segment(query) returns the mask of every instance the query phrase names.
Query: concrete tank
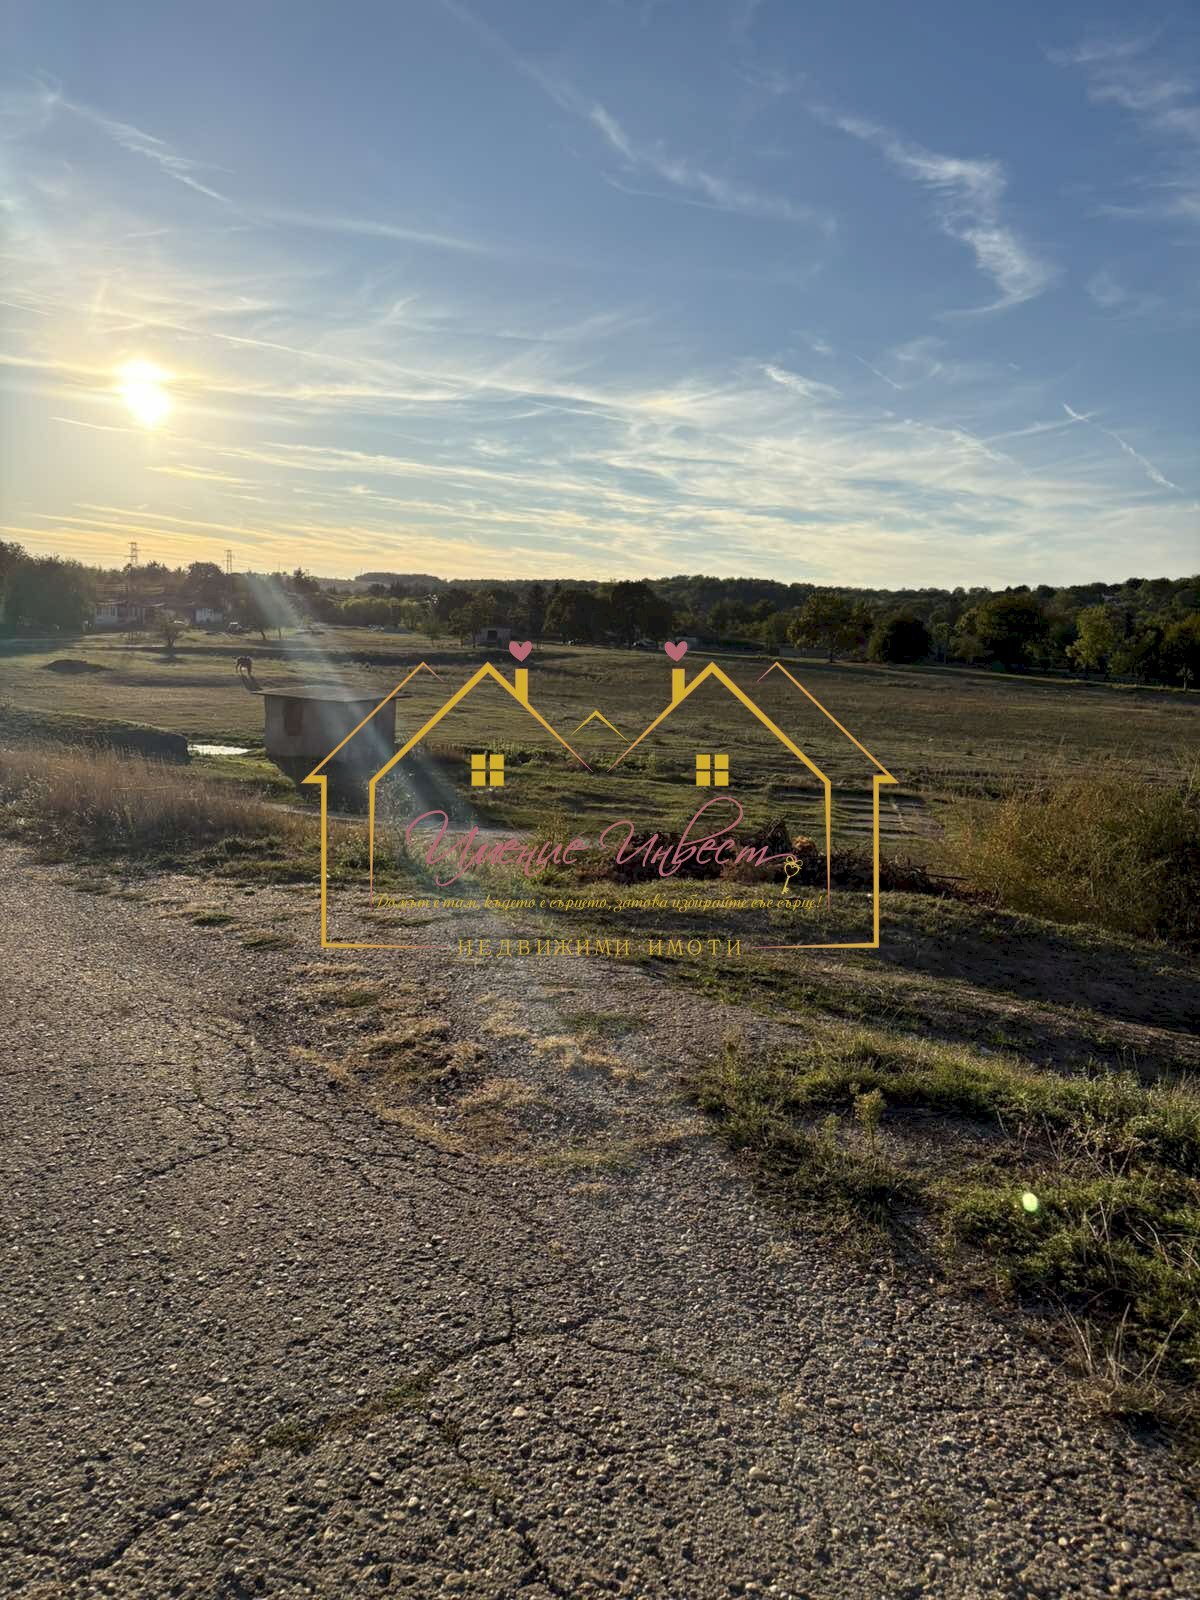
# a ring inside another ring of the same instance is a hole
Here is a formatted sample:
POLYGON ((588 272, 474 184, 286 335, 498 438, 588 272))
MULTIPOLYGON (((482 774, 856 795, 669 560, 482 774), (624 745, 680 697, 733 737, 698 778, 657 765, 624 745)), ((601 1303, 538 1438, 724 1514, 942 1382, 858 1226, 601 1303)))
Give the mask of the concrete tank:
POLYGON ((395 752, 395 700, 390 700, 377 710, 376 697, 359 698, 345 693, 318 691, 264 692, 264 740, 267 756, 298 785, 318 764, 341 805, 357 801, 365 807, 368 781, 395 752), (331 757, 343 740, 349 741, 331 757))

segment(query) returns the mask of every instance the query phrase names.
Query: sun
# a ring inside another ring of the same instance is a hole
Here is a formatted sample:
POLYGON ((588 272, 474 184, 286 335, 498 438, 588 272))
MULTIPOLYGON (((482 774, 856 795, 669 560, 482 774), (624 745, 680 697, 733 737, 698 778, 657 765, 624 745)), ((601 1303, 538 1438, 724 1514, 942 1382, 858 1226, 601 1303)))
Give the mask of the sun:
POLYGON ((163 422, 171 411, 171 399, 164 386, 167 374, 153 363, 135 359, 124 364, 117 371, 117 391, 124 400, 134 420, 143 427, 153 429, 163 422))

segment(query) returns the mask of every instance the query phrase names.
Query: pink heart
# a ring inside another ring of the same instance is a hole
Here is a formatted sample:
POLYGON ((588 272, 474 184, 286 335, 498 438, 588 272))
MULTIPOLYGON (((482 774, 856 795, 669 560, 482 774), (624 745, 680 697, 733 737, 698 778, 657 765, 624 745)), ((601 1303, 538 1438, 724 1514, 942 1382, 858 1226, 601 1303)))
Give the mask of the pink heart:
POLYGON ((665 641, 663 647, 670 659, 674 662, 680 661, 689 648, 686 639, 677 642, 665 641))
POLYGON ((509 650, 513 657, 519 662, 524 662, 530 653, 532 648, 531 640, 526 642, 510 642, 509 646, 509 650))

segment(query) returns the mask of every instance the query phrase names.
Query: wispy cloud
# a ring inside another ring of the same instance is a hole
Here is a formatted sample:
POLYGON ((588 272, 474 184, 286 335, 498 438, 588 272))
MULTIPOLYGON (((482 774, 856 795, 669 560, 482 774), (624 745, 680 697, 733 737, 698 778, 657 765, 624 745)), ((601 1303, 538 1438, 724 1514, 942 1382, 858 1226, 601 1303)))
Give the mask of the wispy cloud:
POLYGON ((506 253, 496 246, 464 237, 391 223, 386 221, 324 214, 296 209, 266 207, 255 213, 261 221, 288 227, 416 244, 432 248, 480 256, 496 256, 506 253))
POLYGON ((1158 486, 1182 495, 1186 492, 1161 472, 1157 467, 1116 432, 1095 421, 1095 413, 1080 413, 1062 401, 1064 412, 1071 421, 1089 424, 1116 443, 1122 451, 1135 461, 1149 480, 1158 486))
POLYGON ((1125 317, 1138 317, 1148 315, 1161 309, 1165 303, 1163 297, 1157 293, 1130 289, 1109 269, 1101 269, 1092 275, 1084 286, 1089 297, 1098 308, 1125 317))
MULTIPOLYGON (((671 293, 623 263, 585 261, 555 276, 553 223, 570 249, 570 215, 528 234, 539 271, 479 270, 493 248, 472 238, 470 186, 422 222, 393 212, 386 180, 353 205, 318 185, 306 199, 245 207, 185 190, 240 192, 141 127, 107 117, 82 139, 57 99, 48 110, 24 109, 4 177, 27 202, 28 229, 6 254, 10 300, 24 308, 0 352, 0 386, 17 391, 38 437, 14 461, 5 537, 112 563, 132 537, 158 559, 189 560, 235 545, 241 561, 338 573, 389 565, 461 576, 764 571, 827 582, 954 583, 1053 581, 1120 566, 1135 540, 1145 570, 1180 570, 1194 544, 1194 513, 1167 475, 1185 457, 1178 414, 1142 406, 1132 382, 1119 402, 1152 460, 1101 424, 1116 414, 1112 394, 1098 392, 1096 413, 1058 411, 1058 387, 982 354, 962 324, 919 340, 880 270, 878 320, 838 303, 771 294, 750 305, 773 247, 821 241, 783 228, 722 225, 740 287, 722 303, 711 288, 667 262, 671 293), (171 375, 172 418, 151 435, 129 423, 112 371, 128 358, 152 359, 171 375)), ((547 120, 611 182, 778 225, 801 221, 789 179, 681 135, 661 144, 658 103, 606 89, 602 105, 538 62, 522 61, 484 24, 472 23, 520 74, 531 138, 547 120)), ((1011 233, 1002 168, 933 154, 866 124, 840 157, 885 160, 916 188, 903 191, 965 245, 988 220, 1011 233)), ((1140 281, 1124 257, 1091 287, 1093 300, 1119 316, 1140 281)), ((969 244, 999 295, 1029 293, 1032 279, 1004 274, 969 244)), ((660 212, 635 234, 646 262, 673 219, 660 212)), ((1081 370, 1055 345, 1054 369, 1081 370)), ((935 254, 960 264, 931 229, 935 254)), ((255 187, 269 194, 269 165, 255 187)))
POLYGON ((1000 161, 943 155, 906 140, 870 121, 814 106, 814 114, 836 128, 881 150, 891 165, 905 177, 933 191, 937 200, 936 212, 941 230, 972 250, 978 269, 993 280, 1001 298, 968 314, 1003 310, 1034 298, 1046 290, 1057 276, 1056 269, 1037 254, 1004 218, 1002 207, 1008 179, 1000 161))
POLYGON ((669 155, 659 143, 639 143, 602 104, 593 104, 586 111, 587 120, 598 130, 631 171, 648 173, 679 190, 692 201, 720 210, 763 219, 813 225, 828 234, 834 231, 836 224, 828 213, 789 198, 761 191, 738 181, 715 174, 689 159, 669 155))
POLYGON ((1091 40, 1069 50, 1049 51, 1049 59, 1058 66, 1081 70, 1086 76, 1089 100, 1098 105, 1112 105, 1129 114, 1145 137, 1160 148, 1166 159, 1165 165, 1147 185, 1153 198, 1103 207, 1111 215, 1200 222, 1200 86, 1192 76, 1163 64, 1154 52, 1158 40, 1153 36, 1121 39, 1091 40))
POLYGON ((93 108, 68 99, 63 95, 60 86, 46 85, 46 102, 49 108, 59 108, 80 120, 96 128, 124 150, 148 160, 167 176, 200 194, 219 203, 228 204, 228 197, 201 180, 197 175, 212 170, 208 165, 181 154, 166 141, 131 124, 108 116, 93 108))
POLYGON ((693 158, 669 152, 660 141, 649 141, 634 136, 607 107, 583 93, 568 79, 515 50, 498 30, 457 0, 439 0, 444 7, 519 72, 533 82, 557 105, 595 128, 632 174, 647 175, 668 185, 675 193, 656 191, 651 198, 673 198, 727 212, 766 220, 808 224, 829 235, 836 229, 835 219, 827 212, 789 197, 763 191, 729 176, 716 173, 693 158))
POLYGON ((860 356, 852 352, 850 357, 881 381, 888 385, 894 390, 900 391, 904 386, 891 378, 860 356))
POLYGON ((793 392, 809 398, 838 398, 841 392, 833 386, 805 377, 773 364, 765 364, 762 369, 764 373, 772 382, 793 392))

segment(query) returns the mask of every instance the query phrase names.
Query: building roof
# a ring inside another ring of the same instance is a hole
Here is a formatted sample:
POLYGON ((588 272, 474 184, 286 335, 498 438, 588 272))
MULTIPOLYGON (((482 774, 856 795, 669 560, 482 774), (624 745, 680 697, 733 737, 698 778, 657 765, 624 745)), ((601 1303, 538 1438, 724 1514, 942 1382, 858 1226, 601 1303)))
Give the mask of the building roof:
MULTIPOLYGON (((424 662, 420 662, 408 672, 402 680, 379 703, 374 703, 373 697, 361 698, 343 697, 343 703, 373 706, 365 718, 309 773, 304 782, 319 782, 322 768, 333 759, 346 744, 358 734, 363 726, 379 711, 396 697, 410 680, 423 670, 436 679, 439 675, 424 662)), ((328 696, 315 692, 308 696, 301 694, 294 697, 284 693, 276 694, 280 699, 297 698, 336 699, 333 695, 328 696)))
POLYGON ((265 690, 262 697, 266 698, 311 701, 315 702, 379 706, 374 694, 353 694, 348 691, 296 690, 265 690))

